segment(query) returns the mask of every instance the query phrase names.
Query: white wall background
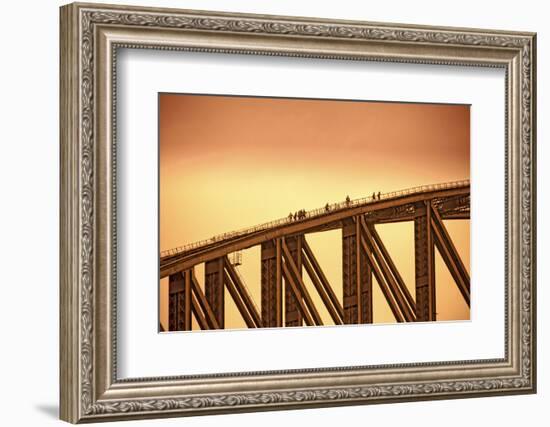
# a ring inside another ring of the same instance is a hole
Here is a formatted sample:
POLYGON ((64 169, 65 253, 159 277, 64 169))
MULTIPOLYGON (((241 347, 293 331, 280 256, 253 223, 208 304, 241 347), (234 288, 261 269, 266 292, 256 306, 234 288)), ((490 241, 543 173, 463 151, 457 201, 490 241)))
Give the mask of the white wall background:
MULTIPOLYGON (((58 138, 58 7, 63 3, 53 0, 44 1, 6 2, 2 5, 0 87, 0 293, 0 317, 2 348, 0 352, 0 384, 1 418, 3 425, 47 426, 62 424, 57 420, 58 390, 58 138), (22 302, 28 307, 25 312, 20 309, 22 302)), ((471 1, 451 2, 425 1, 359 2, 351 0, 326 1, 284 0, 265 2, 238 0, 217 0, 147 1, 133 0, 132 4, 302 16, 534 31, 538 32, 538 141, 538 189, 538 251, 539 255, 538 286, 539 316, 538 322, 539 394, 533 395, 291 411, 130 422, 123 425, 167 425, 212 426, 220 424, 246 426, 260 425, 271 426, 306 424, 318 426, 351 423, 391 426, 406 422, 409 426, 520 425, 545 426, 550 402, 550 379, 546 365, 550 351, 550 341, 545 335, 550 318, 546 306, 550 300, 546 284, 550 271, 545 258, 550 250, 550 244, 542 238, 548 234, 550 210, 546 189, 550 175, 544 164, 550 161, 550 153, 545 143, 550 127, 541 119, 550 115, 550 101, 546 76, 550 74, 550 35, 544 1, 471 1)))

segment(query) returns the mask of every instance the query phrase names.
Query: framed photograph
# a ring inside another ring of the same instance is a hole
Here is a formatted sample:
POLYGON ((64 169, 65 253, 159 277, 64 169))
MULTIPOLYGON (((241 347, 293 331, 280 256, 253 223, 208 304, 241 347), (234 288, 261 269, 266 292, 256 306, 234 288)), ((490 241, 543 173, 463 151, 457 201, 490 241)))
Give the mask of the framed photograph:
POLYGON ((61 7, 61 220, 60 347, 61 419, 74 423, 85 422, 527 393, 536 392, 536 189, 535 152, 536 35, 529 33, 103 5, 73 4, 61 7))

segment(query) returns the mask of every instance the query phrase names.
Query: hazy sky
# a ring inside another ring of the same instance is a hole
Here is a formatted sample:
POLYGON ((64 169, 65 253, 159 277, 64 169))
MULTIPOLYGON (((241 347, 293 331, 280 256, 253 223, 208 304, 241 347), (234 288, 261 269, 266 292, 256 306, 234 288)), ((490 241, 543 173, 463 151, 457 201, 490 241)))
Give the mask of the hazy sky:
MULTIPOLYGON (((162 94, 160 100, 160 250, 164 250, 282 217, 303 208, 307 210, 344 200, 348 194, 352 199, 370 195, 374 191, 386 192, 426 184, 468 179, 470 174, 470 112, 468 106, 213 96, 162 94)), ((414 297, 414 240, 412 223, 376 226, 414 297)), ((333 231, 305 236, 339 297, 342 293, 341 232, 333 231)), ((443 262, 436 254, 437 312, 440 320, 469 319, 469 312, 443 262)), ((254 248, 243 252, 243 263, 240 270, 258 306, 260 293, 260 249, 254 248)), ((469 270, 469 221, 445 221, 466 266, 469 270)), ((375 283, 374 322, 393 322, 393 318, 375 283)), ((227 293, 226 328, 243 327, 244 323, 227 293)), ((161 282, 161 322, 167 323, 167 279, 161 282)), ((199 281, 203 282, 203 269, 199 266, 196 270, 199 281)), ((322 319, 329 321, 328 313, 321 308, 322 319)), ((319 307, 323 304, 315 298, 319 307)))

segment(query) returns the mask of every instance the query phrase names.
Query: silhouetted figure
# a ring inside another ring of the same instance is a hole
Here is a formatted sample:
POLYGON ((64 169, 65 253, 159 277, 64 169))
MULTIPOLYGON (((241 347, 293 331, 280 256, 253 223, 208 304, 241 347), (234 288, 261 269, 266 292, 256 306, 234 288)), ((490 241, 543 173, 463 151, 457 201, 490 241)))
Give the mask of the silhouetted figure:
POLYGON ((346 205, 349 206, 350 204, 350 200, 351 202, 349 195, 347 195, 346 198, 346 205))
POLYGON ((325 206, 325 211, 328 212, 329 212, 330 208, 329 209, 329 205, 327 202, 325 206))
POLYGON ((378 194, 378 200, 380 200, 381 193, 379 191, 378 194))
POLYGON ((376 195, 374 191, 372 194, 372 200, 376 200, 376 195))
POLYGON ((288 216, 289 222, 292 222, 293 216, 292 212, 290 212, 288 216))
POLYGON ((294 220, 295 222, 298 218, 298 214, 296 211, 294 214, 294 220))

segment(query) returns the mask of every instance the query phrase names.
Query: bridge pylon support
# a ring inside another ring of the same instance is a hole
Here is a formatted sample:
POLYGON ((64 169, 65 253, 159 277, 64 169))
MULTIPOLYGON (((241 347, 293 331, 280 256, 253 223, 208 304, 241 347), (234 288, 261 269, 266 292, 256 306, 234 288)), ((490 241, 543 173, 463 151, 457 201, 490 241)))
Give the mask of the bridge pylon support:
POLYGON ((192 329, 192 314, 191 275, 191 270, 187 270, 187 271, 176 273, 169 276, 169 331, 190 330, 192 329))
POLYGON ((283 327, 283 307, 282 264, 282 257, 281 238, 262 243, 261 248, 261 313, 262 323, 264 327, 283 327))
MULTIPOLYGON (((296 326, 303 326, 303 317, 300 311, 299 304, 292 292, 290 283, 285 278, 285 286, 284 284, 285 292, 285 308, 284 310, 285 314, 284 318, 285 326, 289 327, 296 326)), ((284 238, 291 256, 297 268, 299 276, 302 277, 303 268, 302 255, 303 257, 302 247, 303 235, 284 238)), ((302 298, 300 294, 298 298, 302 298)))
POLYGON ((344 324, 352 324, 373 323, 372 275, 372 268, 362 247, 360 238, 361 234, 360 216, 356 218, 345 220, 342 228, 343 280, 343 296, 344 324))
POLYGON ((225 309, 224 311, 225 304, 224 257, 221 257, 205 263, 205 295, 220 329, 224 329, 225 309))
POLYGON ((416 215, 414 222, 415 256, 416 321, 436 321, 436 300, 435 277, 435 262, 434 241, 433 232, 431 224, 432 220, 432 213, 431 202, 427 201, 416 205, 416 215))

